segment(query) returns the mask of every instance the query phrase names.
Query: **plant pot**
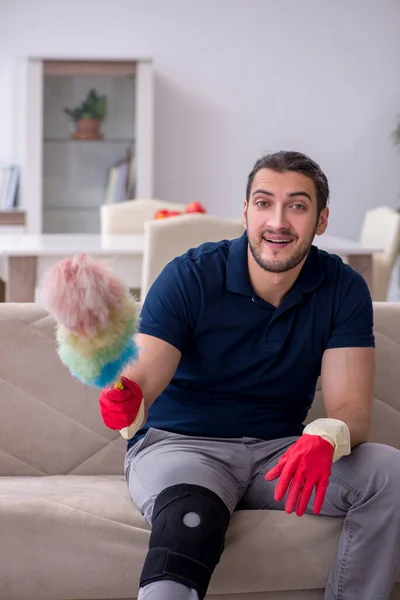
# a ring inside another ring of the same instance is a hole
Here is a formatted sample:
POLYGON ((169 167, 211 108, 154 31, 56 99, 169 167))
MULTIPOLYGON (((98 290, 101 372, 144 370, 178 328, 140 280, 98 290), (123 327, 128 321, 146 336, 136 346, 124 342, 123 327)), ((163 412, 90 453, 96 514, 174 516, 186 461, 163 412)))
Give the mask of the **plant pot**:
POLYGON ((76 122, 77 127, 76 131, 72 134, 71 138, 75 140, 100 140, 104 138, 103 134, 99 132, 99 130, 101 123, 101 119, 83 119, 76 122))

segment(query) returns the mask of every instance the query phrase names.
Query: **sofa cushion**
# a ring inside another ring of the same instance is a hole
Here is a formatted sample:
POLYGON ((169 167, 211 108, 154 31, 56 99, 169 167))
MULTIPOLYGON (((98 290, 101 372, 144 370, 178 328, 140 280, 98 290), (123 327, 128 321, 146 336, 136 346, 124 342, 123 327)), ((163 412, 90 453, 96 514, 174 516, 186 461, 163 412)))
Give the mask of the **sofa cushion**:
POLYGON ((18 312, 17 305, 3 305, 0 314, 0 475, 111 474, 122 475, 126 444, 120 434, 105 427, 100 416, 98 401, 99 390, 84 385, 73 378, 58 358, 54 334, 54 321, 41 309, 30 305, 30 310, 18 312))
MULTIPOLYGON (((36 477, 0 477, 0 524, 2 552, 0 567, 0 597, 9 599, 55 600, 59 598, 89 599, 94 598, 134 598, 149 539, 149 527, 131 500, 123 476, 81 476, 65 475, 36 477)), ((278 511, 239 511, 234 514, 228 530, 225 552, 211 583, 210 593, 219 594, 290 590, 302 590, 323 588, 333 561, 342 525, 342 519, 310 516, 306 515, 301 518, 278 511)))

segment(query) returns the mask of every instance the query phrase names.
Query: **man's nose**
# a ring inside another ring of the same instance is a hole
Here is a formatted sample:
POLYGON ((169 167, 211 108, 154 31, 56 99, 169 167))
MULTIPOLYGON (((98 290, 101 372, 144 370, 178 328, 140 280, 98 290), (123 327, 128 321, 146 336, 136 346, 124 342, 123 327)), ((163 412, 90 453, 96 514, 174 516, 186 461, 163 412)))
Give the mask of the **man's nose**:
POLYGON ((283 206, 275 205, 271 211, 268 211, 268 216, 266 222, 267 226, 275 231, 278 231, 283 229, 287 229, 289 226, 285 209, 283 206))

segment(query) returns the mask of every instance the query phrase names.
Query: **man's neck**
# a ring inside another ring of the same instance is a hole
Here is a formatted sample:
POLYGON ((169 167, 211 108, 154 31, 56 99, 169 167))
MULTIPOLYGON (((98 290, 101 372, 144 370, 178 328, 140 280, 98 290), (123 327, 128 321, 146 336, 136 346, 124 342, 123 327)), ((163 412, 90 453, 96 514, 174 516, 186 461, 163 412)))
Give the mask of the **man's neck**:
POLYGON ((248 251, 248 266, 250 282, 256 295, 260 298, 276 307, 279 306, 296 281, 306 259, 305 259, 294 268, 288 271, 281 273, 275 273, 267 271, 258 265, 249 248, 248 251))

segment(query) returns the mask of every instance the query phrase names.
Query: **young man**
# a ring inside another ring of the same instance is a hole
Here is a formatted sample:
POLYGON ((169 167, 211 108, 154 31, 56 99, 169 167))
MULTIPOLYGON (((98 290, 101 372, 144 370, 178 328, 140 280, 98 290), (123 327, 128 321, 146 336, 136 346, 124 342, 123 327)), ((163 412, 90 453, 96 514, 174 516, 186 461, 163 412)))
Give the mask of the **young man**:
POLYGON ((289 513, 346 516, 338 550, 326 587, 325 600, 387 600, 400 566, 400 453, 391 447, 368 443, 374 378, 373 307, 364 279, 338 258, 313 247, 313 239, 327 230, 329 188, 325 175, 313 160, 297 152, 281 152, 260 158, 249 175, 243 213, 244 233, 240 239, 203 244, 169 263, 150 289, 142 310, 138 343, 141 348, 138 362, 125 372, 124 390, 104 390, 99 399, 105 425, 117 430, 130 425, 144 404, 145 414, 128 445, 125 472, 132 498, 152 527, 149 551, 141 574, 139 600, 202 600, 224 548, 225 533, 234 509, 284 509, 289 513), (327 417, 303 426, 320 376, 327 417))

